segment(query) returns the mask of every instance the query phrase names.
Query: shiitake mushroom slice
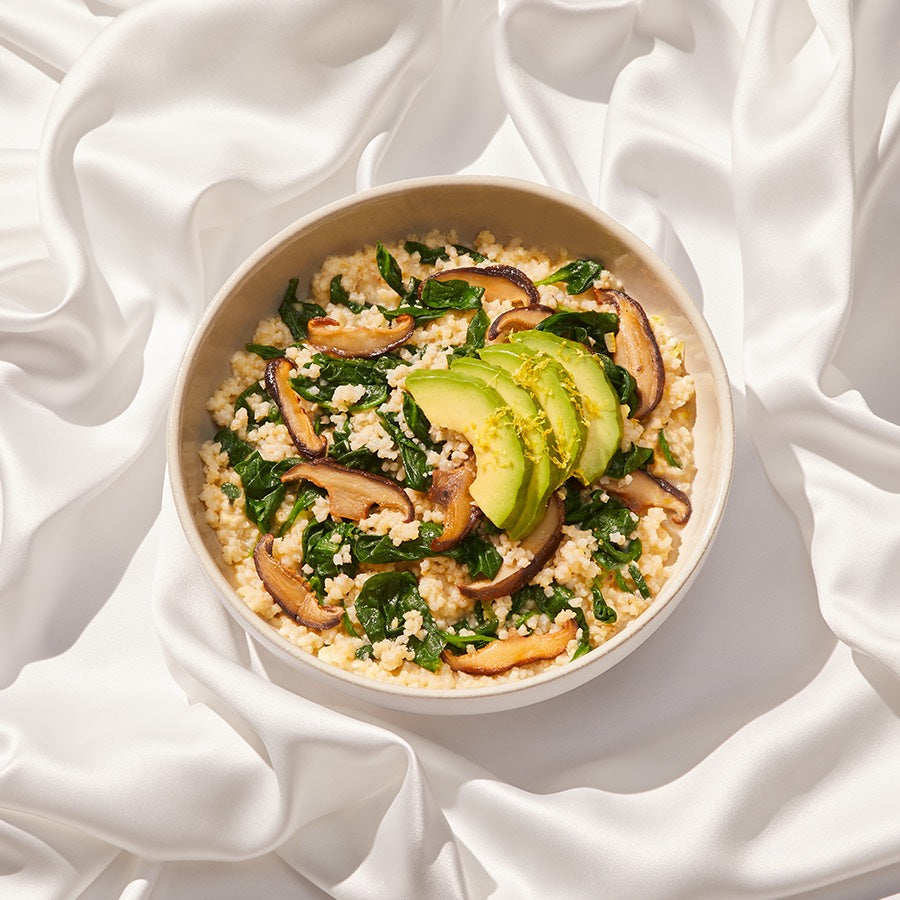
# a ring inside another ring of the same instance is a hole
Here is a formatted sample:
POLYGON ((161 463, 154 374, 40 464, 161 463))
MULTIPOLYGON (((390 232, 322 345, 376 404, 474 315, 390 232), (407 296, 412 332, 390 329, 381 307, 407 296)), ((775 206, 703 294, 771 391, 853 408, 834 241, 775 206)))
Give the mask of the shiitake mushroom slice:
POLYGON ((660 507, 666 510, 674 524, 683 526, 689 520, 692 510, 689 498, 681 491, 669 482, 642 470, 635 470, 630 474, 631 480, 628 484, 614 482, 608 484, 603 481, 603 487, 606 492, 616 497, 626 506, 634 512, 641 513, 652 507, 660 507))
POLYGON ((534 530, 519 545, 533 553, 533 558, 525 567, 511 571, 501 569, 492 581, 483 580, 460 586, 461 593, 471 599, 482 600, 491 600, 512 594, 539 572, 555 552, 562 538, 562 528, 565 516, 564 505, 558 494, 553 494, 550 499, 546 513, 534 530))
POLYGON ((326 490, 331 504, 331 512, 334 517, 359 521, 369 515, 373 507, 378 506, 396 510, 403 513, 406 522, 413 521, 415 514, 414 507, 404 489, 394 482, 381 476, 349 468, 327 459, 318 459, 300 463, 287 470, 280 478, 283 483, 301 480, 306 480, 326 490))
POLYGON ((569 643, 577 635, 577 627, 574 619, 568 619, 559 631, 523 636, 512 630, 507 638, 492 642, 474 652, 456 655, 446 649, 441 656, 451 669, 474 675, 496 675, 517 666, 530 664, 542 660, 554 658, 565 651, 569 643))
POLYGON ((633 412, 634 418, 643 419, 656 407, 662 398, 665 382, 665 371, 661 354, 647 316, 642 306, 627 294, 620 291, 595 289, 595 295, 599 303, 612 305, 620 319, 613 357, 615 363, 628 371, 635 379, 639 403, 638 409, 633 412))
MULTIPOLYGON (((462 280, 476 287, 484 288, 483 302, 498 300, 513 302, 521 306, 539 305, 540 295, 532 280, 522 271, 510 265, 491 265, 484 267, 464 267, 446 270, 434 274, 429 278, 439 281, 462 280)), ((423 287, 429 279, 425 279, 419 289, 420 293, 423 287)))
POLYGON ((468 490, 477 474, 474 458, 470 456, 463 464, 453 469, 445 470, 436 469, 432 476, 432 484, 428 493, 429 498, 444 509, 443 532, 431 542, 431 549, 437 553, 443 553, 458 545, 474 528, 482 518, 482 513, 472 500, 468 490))
POLYGON ((311 418, 301 404, 300 399, 289 383, 289 375, 293 368, 291 361, 284 357, 276 357, 267 364, 264 381, 268 392, 275 401, 281 413, 283 421, 293 442, 302 455, 311 458, 323 457, 328 449, 325 437, 315 433, 311 418))
POLYGON ((487 336, 488 340, 496 342, 507 340, 510 333, 534 328, 542 321, 553 314, 553 310, 546 306, 539 304, 535 304, 530 306, 513 308, 495 318, 488 329, 487 336))
POLYGON ((271 533, 262 536, 255 546, 253 557, 256 570, 266 590, 284 611, 288 615, 298 623, 317 631, 322 631, 336 626, 341 622, 344 612, 343 607, 331 606, 320 606, 314 593, 305 581, 274 559, 272 552, 275 538, 271 533))
POLYGON ((380 356, 407 342, 414 331, 415 319, 406 313, 397 317, 392 326, 376 327, 345 325, 330 317, 319 317, 310 320, 307 327, 308 341, 316 349, 333 356, 344 358, 372 358, 380 356))

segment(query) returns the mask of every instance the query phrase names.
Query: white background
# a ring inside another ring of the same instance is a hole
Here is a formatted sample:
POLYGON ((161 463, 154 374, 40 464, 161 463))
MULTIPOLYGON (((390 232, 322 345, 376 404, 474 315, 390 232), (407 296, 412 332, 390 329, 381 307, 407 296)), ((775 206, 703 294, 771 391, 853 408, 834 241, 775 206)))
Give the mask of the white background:
POLYGON ((890 0, 514 0, 498 8, 487 0, 217 0, 27 0, 0 1, 0 756, 0 895, 7 897, 716 897, 882 897, 900 889, 900 393, 900 90, 900 6, 890 0), (360 706, 291 672, 234 626, 192 560, 175 518, 165 481, 163 429, 180 355, 206 302, 250 251, 300 215, 364 187, 420 175, 458 172, 511 175, 547 183, 598 204, 663 255, 701 306, 722 348, 734 390, 738 433, 734 486, 723 526, 705 569, 667 624, 632 656, 593 683, 538 707, 485 717, 423 718, 360 706))

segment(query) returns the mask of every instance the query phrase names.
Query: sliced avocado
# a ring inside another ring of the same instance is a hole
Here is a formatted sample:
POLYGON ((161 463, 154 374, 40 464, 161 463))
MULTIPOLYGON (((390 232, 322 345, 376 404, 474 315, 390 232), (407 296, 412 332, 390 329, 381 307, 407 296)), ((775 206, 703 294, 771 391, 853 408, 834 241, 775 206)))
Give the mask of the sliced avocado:
POLYGON ((606 374, 602 363, 582 345, 551 333, 534 330, 527 330, 511 335, 510 340, 515 346, 520 343, 552 357, 568 372, 575 384, 575 398, 586 426, 585 443, 572 474, 588 486, 603 474, 611 458, 618 448, 622 437, 622 425, 619 399, 606 374))
POLYGON ((469 489, 473 500, 493 524, 504 529, 517 519, 524 505, 526 486, 530 480, 532 465, 527 455, 510 409, 498 392, 483 383, 446 371, 416 370, 406 378, 406 388, 432 424, 461 433, 472 446, 475 456, 477 475, 469 489))
POLYGON ((573 399, 574 383, 564 369, 549 355, 536 351, 522 344, 496 344, 479 351, 479 356, 485 361, 509 372, 518 385, 528 390, 546 414, 552 437, 548 444, 551 461, 556 471, 551 483, 553 491, 569 477, 581 453, 586 429, 573 399))
POLYGON ((532 465, 532 474, 527 484, 523 508, 518 518, 506 528, 511 539, 518 540, 530 534, 545 513, 551 489, 551 479, 553 472, 548 454, 547 441, 548 426, 545 415, 527 391, 517 385, 510 374, 481 360, 464 357, 453 361, 450 368, 451 372, 483 383, 494 389, 510 407, 527 455, 532 465))

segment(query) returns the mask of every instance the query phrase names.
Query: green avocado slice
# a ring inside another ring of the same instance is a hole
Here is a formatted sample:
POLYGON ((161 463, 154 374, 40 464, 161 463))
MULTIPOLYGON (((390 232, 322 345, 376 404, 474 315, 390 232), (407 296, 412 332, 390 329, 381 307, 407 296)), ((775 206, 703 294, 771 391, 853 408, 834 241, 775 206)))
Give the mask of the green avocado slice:
POLYGON ((495 526, 505 529, 520 516, 532 468, 511 411, 497 391, 481 382, 444 370, 415 370, 406 378, 406 388, 432 424, 461 433, 472 446, 475 456, 477 474, 469 489, 472 499, 495 526))
POLYGON ((529 391, 546 414, 551 434, 548 444, 551 462, 555 469, 555 476, 552 480, 553 490, 560 486, 572 473, 582 449, 586 429, 573 399, 574 382, 565 370, 550 356, 521 344, 496 344, 479 351, 479 356, 485 361, 509 372, 517 384, 529 391))
POLYGON ((449 371, 483 383, 495 390, 511 409, 527 455, 532 465, 532 475, 526 486, 523 508, 518 518, 507 527, 509 538, 519 540, 529 535, 542 518, 546 510, 551 490, 551 480, 553 473, 548 453, 546 434, 549 430, 543 410, 539 408, 529 393, 517 385, 509 373, 478 359, 464 357, 453 360, 449 371))
POLYGON ((619 399, 606 374, 602 363, 582 345, 551 333, 534 330, 525 330, 512 335, 509 340, 515 345, 522 344, 552 357, 568 372, 575 384, 575 398, 586 427, 585 442, 572 474, 588 486, 604 473, 622 438, 622 424, 619 399))

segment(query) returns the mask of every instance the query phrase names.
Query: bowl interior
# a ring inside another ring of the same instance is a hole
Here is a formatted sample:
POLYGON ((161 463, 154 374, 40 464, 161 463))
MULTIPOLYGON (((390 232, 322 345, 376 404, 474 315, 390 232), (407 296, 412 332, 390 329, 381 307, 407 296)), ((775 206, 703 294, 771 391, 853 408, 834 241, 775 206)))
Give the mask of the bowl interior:
POLYGON ((729 487, 733 458, 733 426, 730 393, 726 373, 710 330, 681 284, 654 253, 626 230, 594 208, 550 189, 507 179, 423 179, 388 186, 336 203, 294 224, 261 248, 229 279, 208 308, 187 351, 179 377, 170 422, 168 448, 171 480, 179 517, 203 569, 220 590, 227 607, 253 635, 309 673, 335 680, 369 700, 411 711, 469 713, 509 708, 540 700, 581 684, 608 668, 637 646, 669 613, 693 577, 716 531, 729 487), (610 641, 574 663, 520 682, 466 691, 432 691, 384 685, 329 666, 290 644, 246 607, 231 587, 230 570, 222 560, 217 538, 205 521, 205 509, 199 498, 204 481, 198 448, 216 431, 206 410, 206 401, 230 372, 229 357, 246 343, 261 318, 274 314, 289 278, 299 277, 302 292, 326 256, 353 252, 377 241, 386 243, 435 229, 455 230, 464 245, 486 228, 502 243, 516 239, 549 252, 563 250, 570 256, 601 259, 650 314, 660 313, 674 332, 684 337, 686 366, 697 384, 695 450, 697 473, 692 495, 693 515, 683 530, 680 553, 668 583, 644 613, 610 641))

